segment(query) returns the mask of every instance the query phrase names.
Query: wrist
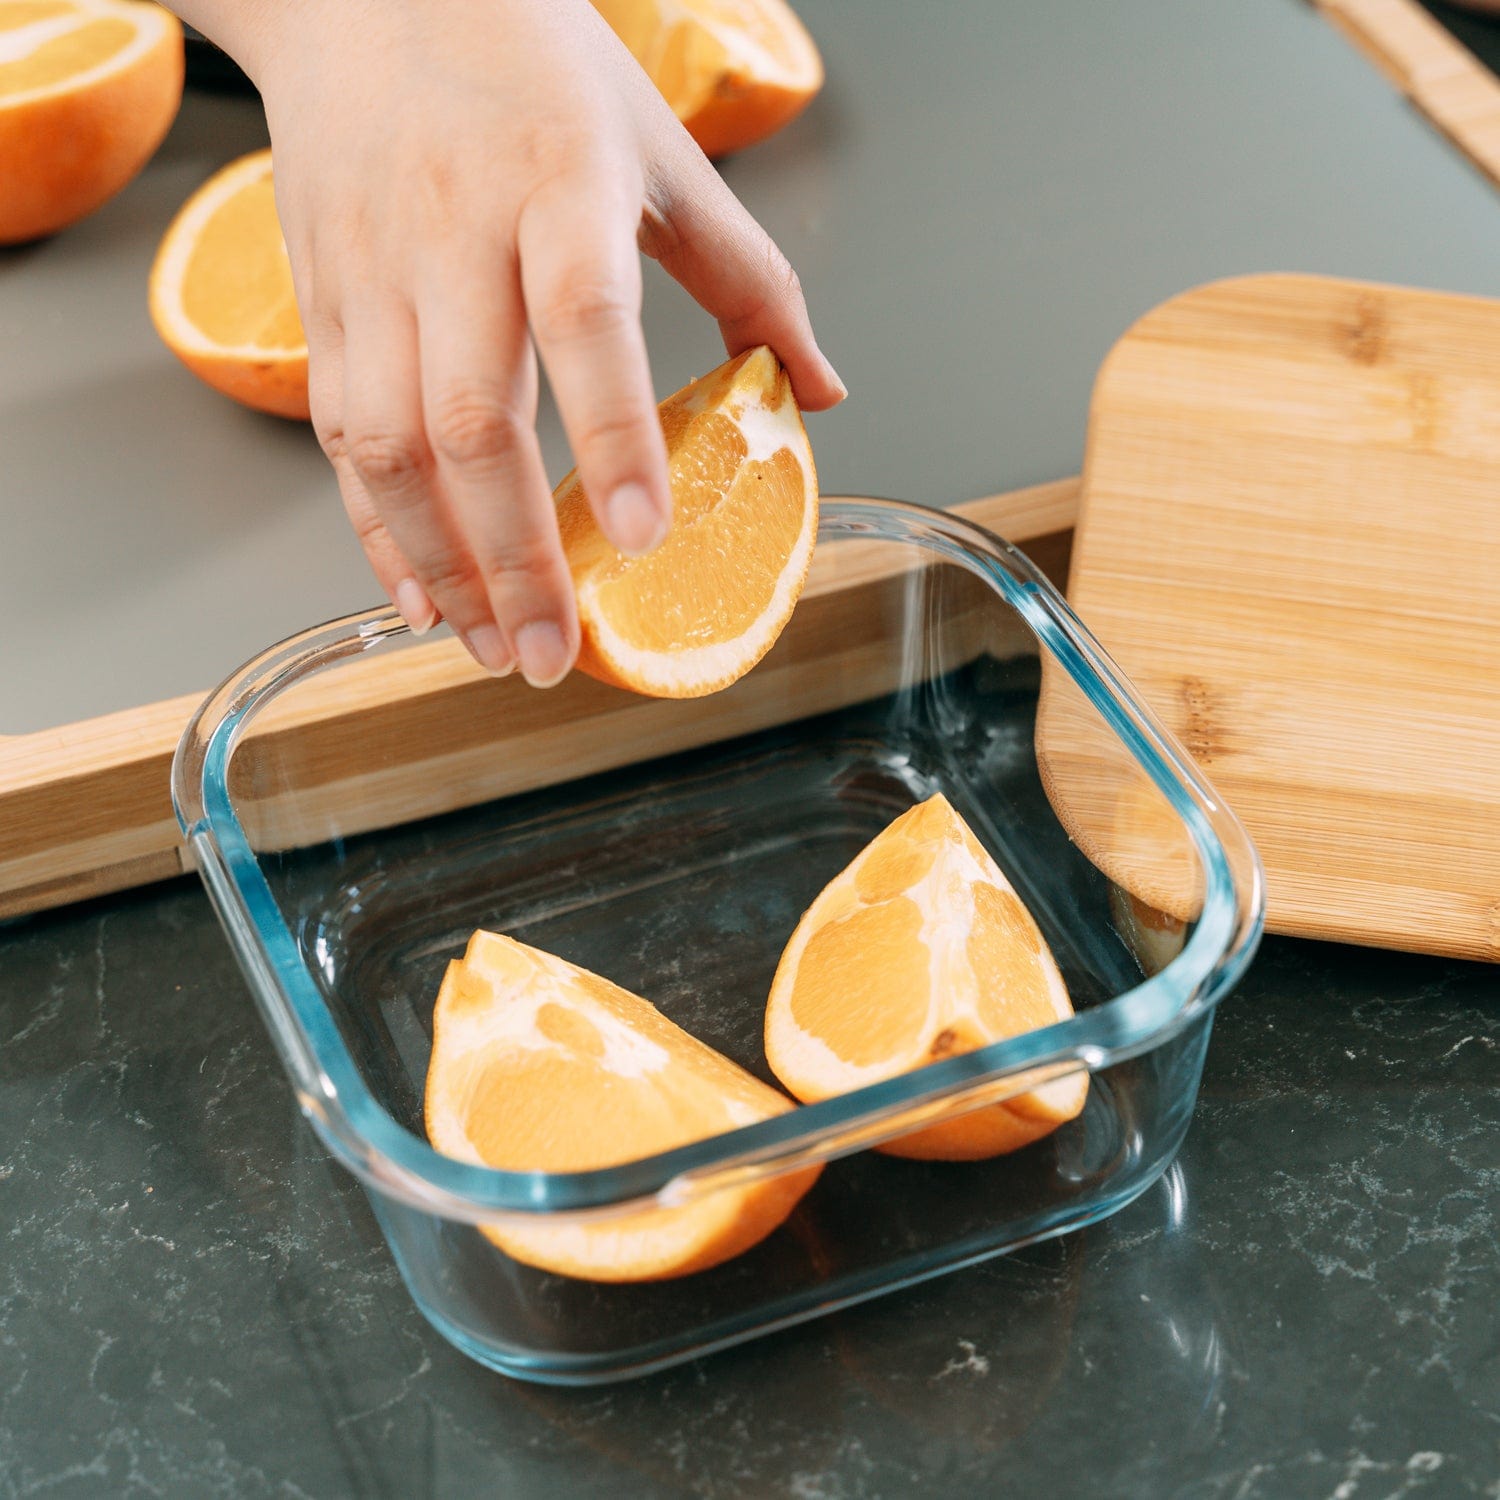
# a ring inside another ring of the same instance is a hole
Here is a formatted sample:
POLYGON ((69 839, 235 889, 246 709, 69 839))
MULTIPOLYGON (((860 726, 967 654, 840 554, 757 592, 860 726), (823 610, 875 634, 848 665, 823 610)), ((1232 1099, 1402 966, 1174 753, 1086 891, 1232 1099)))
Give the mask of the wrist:
POLYGON ((292 29, 295 25, 304 39, 315 13, 327 8, 317 0, 169 0, 170 8, 232 57, 254 84, 264 92, 264 75, 294 38, 292 29))

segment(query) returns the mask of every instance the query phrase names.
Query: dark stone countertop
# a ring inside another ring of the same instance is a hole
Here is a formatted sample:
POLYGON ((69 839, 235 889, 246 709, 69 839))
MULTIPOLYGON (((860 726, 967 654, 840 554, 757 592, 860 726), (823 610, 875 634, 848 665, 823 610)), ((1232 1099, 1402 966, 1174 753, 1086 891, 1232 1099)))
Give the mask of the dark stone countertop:
POLYGON ((1272 939, 1220 1013, 1196 1118, 1180 1161, 1161 1184, 1111 1222, 639 1382, 583 1391, 523 1386, 469 1363, 427 1326, 408 1299, 359 1187, 329 1162, 301 1117, 204 896, 185 883, 0 928, 0 1496, 794 1496, 1023 1495, 1286 1500, 1500 1495, 1500 971, 1487 967, 1272 939))

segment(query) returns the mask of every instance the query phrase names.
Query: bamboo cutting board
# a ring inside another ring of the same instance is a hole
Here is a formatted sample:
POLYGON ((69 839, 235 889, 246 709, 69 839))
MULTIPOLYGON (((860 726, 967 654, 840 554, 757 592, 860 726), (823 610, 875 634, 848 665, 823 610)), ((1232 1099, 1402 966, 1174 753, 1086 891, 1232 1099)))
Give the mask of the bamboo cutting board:
MULTIPOLYGON (((1270 276, 1217 283, 1173 299, 1138 322, 1110 354, 1095 385, 1069 600, 1249 827, 1267 867, 1271 930, 1435 953, 1500 960, 1500 302, 1305 277, 1270 276)), ((1054 704, 1039 741, 1053 767, 1060 809, 1086 848, 1109 815, 1109 767, 1088 762, 1054 704)))

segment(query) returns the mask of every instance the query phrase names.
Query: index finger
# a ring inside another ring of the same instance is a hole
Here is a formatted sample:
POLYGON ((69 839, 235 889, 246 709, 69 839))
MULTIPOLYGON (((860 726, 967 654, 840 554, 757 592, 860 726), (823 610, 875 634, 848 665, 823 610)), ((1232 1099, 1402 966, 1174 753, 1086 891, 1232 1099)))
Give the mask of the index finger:
POLYGON ((522 287, 535 342, 550 379, 583 485, 602 531, 623 552, 647 552, 664 538, 670 521, 671 503, 666 456, 640 319, 641 276, 635 222, 619 197, 581 178, 531 198, 518 224, 522 287))

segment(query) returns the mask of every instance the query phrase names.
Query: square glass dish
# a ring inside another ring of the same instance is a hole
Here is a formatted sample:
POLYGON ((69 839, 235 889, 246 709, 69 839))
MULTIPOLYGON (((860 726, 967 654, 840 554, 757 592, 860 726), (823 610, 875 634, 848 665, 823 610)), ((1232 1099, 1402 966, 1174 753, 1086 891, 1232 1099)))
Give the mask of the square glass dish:
POLYGON ((392 610, 377 610, 299 635, 247 664, 206 701, 184 735, 172 776, 177 815, 302 1106, 327 1148, 362 1180, 411 1294, 430 1321, 467 1355, 515 1377, 577 1384, 642 1373, 1081 1226, 1116 1211, 1147 1188, 1173 1159, 1193 1110, 1214 1008, 1250 960, 1264 915, 1260 866, 1246 836, 1046 580, 1020 552, 961 517, 890 501, 825 500, 813 573, 792 621, 769 657, 730 690, 698 701, 648 701, 575 675, 550 693, 480 676, 453 641, 415 641, 392 610), (505 1172, 447 1159, 427 1145, 421 1118, 434 1003, 444 967, 483 926, 557 954, 648 998, 679 1025, 771 1084, 760 1045, 766 996, 784 943, 820 888, 900 812, 941 790, 998 861, 1045 933, 1077 1008, 1072 1019, 671 1152, 587 1173, 505 1172), (830 1164, 787 1223, 737 1260, 672 1282, 608 1286, 549 1274, 508 1259, 476 1226, 619 1213, 682 1202, 820 1160, 830 1164), (1093 1074, 1084 1113, 1035 1145, 988 1162, 902 1160, 864 1148, 961 1110, 986 1106, 1079 1067, 1093 1074))

